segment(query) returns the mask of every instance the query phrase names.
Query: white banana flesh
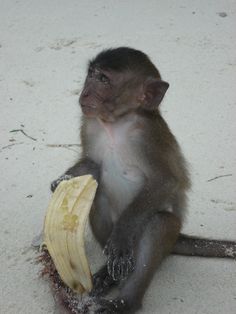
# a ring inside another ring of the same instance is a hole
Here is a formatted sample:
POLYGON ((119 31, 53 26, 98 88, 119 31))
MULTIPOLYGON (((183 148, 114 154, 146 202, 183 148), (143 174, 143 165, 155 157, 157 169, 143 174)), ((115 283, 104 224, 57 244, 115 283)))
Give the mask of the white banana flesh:
POLYGON ((78 293, 89 292, 92 288, 92 281, 90 269, 85 251, 84 238, 84 233, 87 220, 95 195, 97 187, 97 183, 90 174, 89 175, 73 178, 67 181, 63 181, 59 184, 54 193, 50 202, 46 215, 44 225, 44 244, 49 252, 50 255, 61 278, 72 290, 78 293))

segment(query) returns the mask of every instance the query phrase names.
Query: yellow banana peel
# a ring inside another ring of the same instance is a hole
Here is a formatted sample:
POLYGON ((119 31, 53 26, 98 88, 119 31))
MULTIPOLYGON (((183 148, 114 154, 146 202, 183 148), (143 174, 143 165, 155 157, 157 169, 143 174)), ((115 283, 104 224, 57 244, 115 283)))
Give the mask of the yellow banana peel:
POLYGON ((59 184, 54 193, 50 202, 46 215, 44 225, 44 243, 62 280, 68 286, 75 292, 80 293, 92 291, 92 281, 90 269, 85 251, 84 238, 84 233, 87 220, 95 195, 97 187, 97 183, 90 174, 89 175, 73 178, 67 181, 63 181, 59 184))

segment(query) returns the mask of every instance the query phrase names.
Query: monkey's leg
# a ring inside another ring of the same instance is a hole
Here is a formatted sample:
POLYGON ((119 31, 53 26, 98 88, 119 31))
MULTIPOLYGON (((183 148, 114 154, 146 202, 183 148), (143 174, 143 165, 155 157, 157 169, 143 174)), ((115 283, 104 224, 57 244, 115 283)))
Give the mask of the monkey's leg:
POLYGON ((108 199, 103 191, 103 187, 102 186, 98 186, 98 187, 93 205, 89 215, 91 227, 94 235, 96 239, 99 243, 103 249, 112 231, 113 225, 112 219, 111 216, 112 207, 111 207, 108 199))
POLYGON ((173 214, 165 212, 159 212, 152 218, 146 226, 137 246, 135 254, 135 266, 134 270, 124 282, 121 288, 118 298, 111 300, 101 300, 97 302, 102 306, 97 310, 96 314, 121 313, 134 313, 137 309, 141 307, 143 296, 156 270, 164 258, 166 256, 171 252, 178 237, 180 230, 181 224, 178 218, 173 215, 173 214))

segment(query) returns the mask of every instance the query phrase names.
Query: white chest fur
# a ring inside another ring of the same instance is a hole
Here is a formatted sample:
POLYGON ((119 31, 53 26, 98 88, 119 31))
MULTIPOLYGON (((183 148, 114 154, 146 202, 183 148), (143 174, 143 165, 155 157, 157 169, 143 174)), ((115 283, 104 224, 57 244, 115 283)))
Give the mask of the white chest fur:
POLYGON ((122 211, 132 200, 139 191, 144 180, 143 172, 140 168, 140 160, 138 152, 138 138, 140 135, 140 129, 136 127, 137 122, 135 117, 131 119, 127 117, 124 121, 120 121, 117 123, 109 124, 96 120, 89 120, 87 127, 87 134, 89 138, 89 145, 87 149, 88 157, 101 165, 101 183, 110 203, 113 208, 118 216, 122 211))

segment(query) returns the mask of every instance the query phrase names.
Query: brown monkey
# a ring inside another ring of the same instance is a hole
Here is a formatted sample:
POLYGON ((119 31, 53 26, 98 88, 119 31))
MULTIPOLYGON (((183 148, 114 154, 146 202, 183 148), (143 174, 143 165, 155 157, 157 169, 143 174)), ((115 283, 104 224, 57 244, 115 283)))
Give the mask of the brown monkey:
POLYGON ((93 295, 98 296, 97 302, 100 306, 96 313, 134 313, 141 305, 142 299, 155 271, 162 261, 164 257, 174 251, 178 254, 212 256, 225 256, 224 244, 231 245, 232 250, 236 248, 234 243, 214 241, 210 243, 182 236, 176 246, 175 245, 180 233, 186 206, 186 193, 190 186, 190 182, 185 160, 178 144, 159 112, 159 106, 170 84, 161 79, 160 73, 144 52, 128 48, 122 47, 101 52, 89 65, 87 77, 79 100, 83 113, 81 133, 82 153, 81 159, 61 177, 52 183, 52 191, 61 180, 86 174, 92 174, 99 184, 98 189, 90 216, 90 220, 93 232, 107 256, 107 263, 93 278, 94 284, 93 295), (111 287, 120 284, 119 294, 116 299, 110 300, 101 299, 100 296, 108 292, 111 287))

